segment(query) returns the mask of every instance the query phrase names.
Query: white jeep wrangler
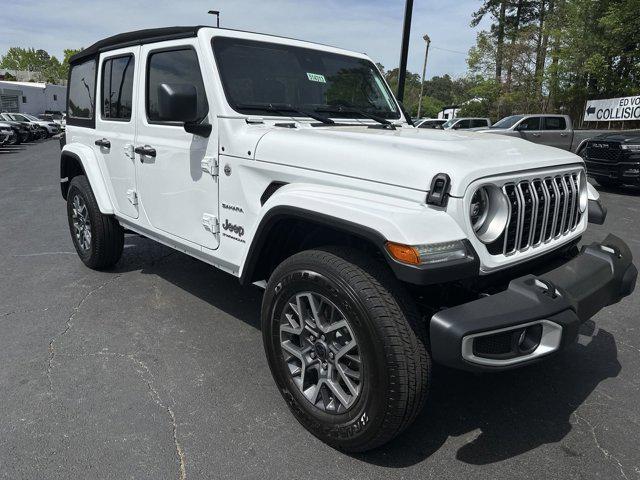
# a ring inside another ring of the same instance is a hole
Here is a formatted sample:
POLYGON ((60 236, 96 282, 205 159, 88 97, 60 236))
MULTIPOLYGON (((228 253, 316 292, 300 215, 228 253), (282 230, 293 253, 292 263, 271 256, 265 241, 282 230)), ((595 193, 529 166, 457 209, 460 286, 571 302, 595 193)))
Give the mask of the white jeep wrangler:
POLYGON ((67 132, 61 155, 61 184, 74 245, 82 261, 90 268, 105 269, 117 263, 122 253, 125 229, 147 236, 237 276, 242 283, 263 285, 262 330, 267 359, 279 390, 300 423, 328 444, 347 451, 364 451, 388 442, 412 422, 424 404, 433 362, 466 370, 495 371, 530 364, 562 349, 576 338, 580 323, 633 291, 637 274, 627 244, 613 236, 579 250, 577 246, 589 220, 603 222, 605 213, 586 177, 582 159, 568 152, 509 137, 413 128, 376 67, 366 55, 292 39, 204 27, 173 27, 126 33, 102 40, 72 58, 69 79, 67 132))

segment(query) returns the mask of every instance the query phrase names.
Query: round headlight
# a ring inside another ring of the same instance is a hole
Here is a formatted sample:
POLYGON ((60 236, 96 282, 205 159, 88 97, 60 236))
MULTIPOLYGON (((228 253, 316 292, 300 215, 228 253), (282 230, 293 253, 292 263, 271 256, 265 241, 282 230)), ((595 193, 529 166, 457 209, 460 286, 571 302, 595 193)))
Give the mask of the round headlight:
POLYGON ((486 244, 491 243, 498 239, 506 227, 508 219, 509 205, 507 198, 499 188, 493 185, 488 185, 479 188, 475 191, 471 199, 469 210, 470 220, 474 231, 479 240, 486 244))
POLYGON ((584 172, 580 174, 579 185, 579 209, 582 214, 586 211, 588 203, 588 189, 586 175, 584 172))

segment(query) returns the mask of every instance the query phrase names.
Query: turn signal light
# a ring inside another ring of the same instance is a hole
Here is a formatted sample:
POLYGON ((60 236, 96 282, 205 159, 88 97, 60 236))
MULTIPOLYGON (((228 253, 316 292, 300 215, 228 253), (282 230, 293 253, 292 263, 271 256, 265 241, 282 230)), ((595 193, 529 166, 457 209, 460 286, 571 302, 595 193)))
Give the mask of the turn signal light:
POLYGON ((410 264, 415 265, 420 265, 420 257, 418 252, 416 248, 409 246, 401 244, 390 242, 386 242, 386 248, 393 258, 401 262, 410 264))

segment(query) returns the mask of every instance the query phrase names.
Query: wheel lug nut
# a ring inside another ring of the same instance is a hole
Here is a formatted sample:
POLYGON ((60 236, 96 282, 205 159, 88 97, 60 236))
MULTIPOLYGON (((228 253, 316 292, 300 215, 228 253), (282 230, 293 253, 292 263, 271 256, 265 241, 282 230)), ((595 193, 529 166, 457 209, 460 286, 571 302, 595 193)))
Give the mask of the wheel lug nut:
POLYGON ((325 340, 325 336, 323 335, 321 335, 321 340, 325 341, 323 340, 325 340))
POLYGON ((315 337, 312 335, 311 334, 308 338, 310 342, 314 342, 315 341, 315 337))
POLYGON ((311 358, 315 358, 316 356, 315 352, 311 352, 310 355, 311 358))
POLYGON ((329 358, 333 360, 335 356, 333 352, 330 352, 329 354, 329 358))

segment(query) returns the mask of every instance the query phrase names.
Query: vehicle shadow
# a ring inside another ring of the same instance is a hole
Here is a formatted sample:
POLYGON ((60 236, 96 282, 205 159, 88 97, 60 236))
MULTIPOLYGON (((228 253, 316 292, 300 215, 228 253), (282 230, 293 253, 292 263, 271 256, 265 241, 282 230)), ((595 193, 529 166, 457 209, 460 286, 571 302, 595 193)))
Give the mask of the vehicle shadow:
MULTIPOLYGON (((409 429, 390 443, 374 451, 352 456, 360 461, 393 468, 403 468, 423 461, 435 453, 452 437, 470 437, 478 432, 475 438, 464 441, 456 455, 457 460, 474 465, 486 465, 520 455, 545 444, 560 442, 571 430, 571 417, 603 380, 617 376, 621 370, 617 357, 617 347, 613 336, 605 330, 597 328, 591 320, 580 328, 580 341, 559 354, 552 361, 503 373, 473 374, 439 367, 435 368, 426 407, 409 429)), ((128 236, 124 262, 120 262, 118 271, 140 270, 140 252, 156 248, 150 254, 153 261, 145 261, 140 273, 156 275, 228 314, 256 328, 260 328, 260 310, 262 291, 256 287, 242 287, 236 278, 195 259, 161 246, 141 237, 128 236)), ((563 446, 567 455, 578 454, 563 446)))

